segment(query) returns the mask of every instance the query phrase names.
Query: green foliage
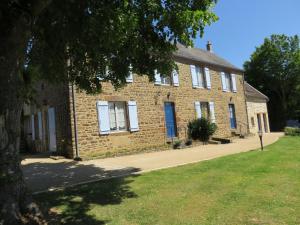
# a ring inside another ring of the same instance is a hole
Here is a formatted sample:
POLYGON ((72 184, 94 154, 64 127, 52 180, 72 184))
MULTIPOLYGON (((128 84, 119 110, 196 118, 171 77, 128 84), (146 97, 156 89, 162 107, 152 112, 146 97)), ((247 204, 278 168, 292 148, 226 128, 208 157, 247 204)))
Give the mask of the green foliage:
POLYGON ((300 136, 300 128, 292 127, 285 127, 284 131, 285 135, 292 136, 300 136))
POLYGON ((249 61, 245 62, 244 66, 246 79, 249 83, 268 96, 270 100, 269 104, 270 124, 272 129, 279 130, 283 128, 287 119, 296 119, 300 117, 300 53, 299 38, 297 35, 289 37, 284 35, 273 35, 269 38, 266 38, 261 46, 256 48, 249 61))
POLYGON ((176 66, 173 60, 172 54, 175 50, 178 42, 188 46, 193 45, 193 40, 199 32, 202 36, 206 26, 217 20, 217 16, 211 11, 217 0, 182 0, 160 1, 153 0, 137 1, 112 1, 108 0, 102 1, 94 0, 84 1, 62 0, 53 0, 36 19, 33 27, 26 61, 29 67, 34 67, 39 70, 41 78, 56 82, 63 81, 72 81, 79 87, 91 93, 102 91, 99 77, 103 81, 110 81, 116 89, 124 85, 131 66, 134 73, 139 74, 145 74, 149 76, 150 81, 154 81, 154 70, 156 69, 163 74, 169 74, 176 66))
POLYGON ((188 123, 188 136, 194 140, 198 140, 197 139, 203 142, 207 142, 209 139, 215 132, 217 128, 216 124, 215 123, 211 123, 208 119, 204 118, 199 118, 201 119, 196 119, 188 123))

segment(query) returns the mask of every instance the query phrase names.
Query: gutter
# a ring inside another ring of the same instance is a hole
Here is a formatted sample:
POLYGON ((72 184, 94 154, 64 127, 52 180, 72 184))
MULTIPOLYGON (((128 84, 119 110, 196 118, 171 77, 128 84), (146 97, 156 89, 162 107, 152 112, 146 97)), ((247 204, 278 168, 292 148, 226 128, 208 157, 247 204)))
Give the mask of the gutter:
POLYGON ((74 123, 74 127, 75 143, 75 155, 74 160, 77 161, 82 161, 82 159, 79 155, 78 138, 77 125, 77 121, 76 104, 75 93, 74 89, 74 85, 72 84, 71 88, 72 92, 72 108, 74 123))

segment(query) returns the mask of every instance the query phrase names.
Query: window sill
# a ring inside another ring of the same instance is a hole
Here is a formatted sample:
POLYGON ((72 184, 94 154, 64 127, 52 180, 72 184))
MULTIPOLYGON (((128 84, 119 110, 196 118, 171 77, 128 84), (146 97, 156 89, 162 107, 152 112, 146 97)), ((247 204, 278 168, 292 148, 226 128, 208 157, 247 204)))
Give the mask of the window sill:
POLYGON ((118 136, 127 135, 131 133, 132 132, 125 130, 127 131, 112 131, 107 135, 112 136, 118 136))
POLYGON ((170 87, 175 85, 167 84, 153 84, 156 86, 163 86, 170 87))

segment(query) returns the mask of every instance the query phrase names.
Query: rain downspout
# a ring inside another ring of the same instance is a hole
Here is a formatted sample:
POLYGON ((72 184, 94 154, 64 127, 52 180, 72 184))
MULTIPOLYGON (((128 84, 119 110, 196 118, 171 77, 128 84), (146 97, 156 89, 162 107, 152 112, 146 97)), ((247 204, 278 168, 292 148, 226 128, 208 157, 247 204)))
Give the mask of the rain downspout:
POLYGON ((75 155, 74 160, 76 161, 80 161, 82 160, 79 155, 78 138, 77 125, 77 121, 76 106, 75 95, 74 86, 73 83, 71 87, 72 89, 72 104, 74 124, 74 128, 75 144, 75 155))

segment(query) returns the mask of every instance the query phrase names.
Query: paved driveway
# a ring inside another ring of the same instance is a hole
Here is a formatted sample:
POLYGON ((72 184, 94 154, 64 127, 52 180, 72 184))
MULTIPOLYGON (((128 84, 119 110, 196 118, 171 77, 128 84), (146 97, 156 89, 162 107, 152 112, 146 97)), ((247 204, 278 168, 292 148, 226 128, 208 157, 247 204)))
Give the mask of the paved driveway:
MULTIPOLYGON (((235 139, 233 143, 221 145, 206 145, 180 150, 170 150, 158 152, 147 153, 103 159, 98 159, 80 162, 76 162, 72 160, 66 159, 55 160, 48 158, 27 158, 21 162, 26 182, 33 192, 52 190, 82 183, 105 179, 113 177, 140 173, 192 163, 215 158, 223 156, 256 149, 260 147, 259 139, 256 135, 245 139, 235 139)), ((264 144, 268 145, 273 143, 283 136, 283 133, 272 133, 264 135, 264 144)))

